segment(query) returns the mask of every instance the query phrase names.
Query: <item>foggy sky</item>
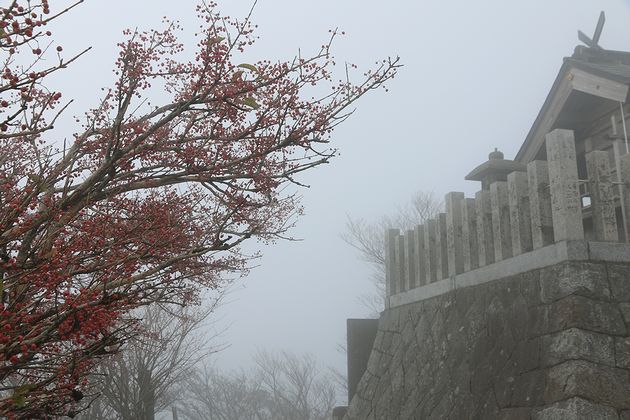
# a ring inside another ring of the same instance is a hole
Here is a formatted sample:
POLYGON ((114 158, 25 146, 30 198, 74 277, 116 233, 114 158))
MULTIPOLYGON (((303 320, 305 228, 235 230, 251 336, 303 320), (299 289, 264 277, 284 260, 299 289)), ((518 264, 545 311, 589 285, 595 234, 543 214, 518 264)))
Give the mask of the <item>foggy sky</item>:
MULTIPOLYGON (((333 134, 334 145, 342 150, 340 157, 300 179, 313 187, 301 191, 306 212, 291 235, 304 241, 280 243, 264 249, 265 256, 248 278, 234 287, 229 303, 220 311, 222 325, 230 327, 222 338, 232 346, 218 356, 219 366, 234 368, 248 365, 255 349, 283 349, 295 352, 310 351, 326 364, 345 369, 345 355, 338 353, 335 346, 345 339, 345 318, 366 316, 367 310, 356 299, 370 289, 369 269, 339 237, 347 216, 372 219, 394 211, 396 205, 406 203, 415 191, 433 191, 440 197, 450 191, 464 191, 470 197, 481 185, 462 179, 473 168, 484 161, 495 146, 513 159, 540 109, 565 56, 569 56, 577 44, 577 29, 592 35, 600 10, 606 10, 607 21, 600 43, 607 49, 630 50, 630 0, 483 1, 405 0, 387 2, 368 0, 259 0, 253 18, 261 38, 251 52, 253 58, 291 59, 300 47, 303 54, 315 53, 328 37, 328 30, 338 27, 347 33, 333 49, 339 63, 350 61, 365 69, 381 58, 399 55, 404 66, 389 86, 389 92, 375 91, 360 100, 354 115, 333 134)), ((112 67, 123 28, 146 28, 158 25, 162 16, 180 19, 190 34, 197 28, 193 1, 140 0, 89 0, 55 27, 55 36, 68 52, 94 46, 88 56, 55 80, 65 97, 77 100, 58 127, 70 138, 73 130, 70 117, 97 103, 101 87, 110 85, 112 67)), ((246 16, 251 0, 220 0, 219 9, 232 16, 246 16)))

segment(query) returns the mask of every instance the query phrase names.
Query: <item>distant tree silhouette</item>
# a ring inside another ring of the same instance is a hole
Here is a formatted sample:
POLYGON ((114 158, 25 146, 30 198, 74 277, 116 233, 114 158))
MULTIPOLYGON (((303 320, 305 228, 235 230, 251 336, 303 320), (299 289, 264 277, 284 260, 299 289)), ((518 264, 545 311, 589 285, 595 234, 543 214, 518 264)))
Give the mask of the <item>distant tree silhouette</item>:
POLYGON ((348 217, 346 224, 346 229, 341 235, 343 240, 358 251, 360 258, 372 266, 372 274, 371 279, 376 289, 374 293, 367 293, 360 297, 362 303, 374 314, 378 314, 384 309, 385 287, 385 231, 390 228, 398 228, 404 230, 413 229, 416 225, 423 224, 428 220, 436 216, 443 207, 442 201, 436 198, 435 194, 431 192, 417 192, 406 205, 398 207, 392 215, 382 217, 378 220, 371 222, 361 219, 355 219, 348 217))
POLYGON ((187 419, 194 420, 328 420, 335 404, 336 390, 332 378, 322 370, 312 355, 297 355, 285 352, 272 353, 268 352, 260 352, 255 357, 255 366, 251 371, 225 374, 214 368, 205 367, 192 375, 186 386, 186 399, 182 402, 178 411, 184 414, 187 419))

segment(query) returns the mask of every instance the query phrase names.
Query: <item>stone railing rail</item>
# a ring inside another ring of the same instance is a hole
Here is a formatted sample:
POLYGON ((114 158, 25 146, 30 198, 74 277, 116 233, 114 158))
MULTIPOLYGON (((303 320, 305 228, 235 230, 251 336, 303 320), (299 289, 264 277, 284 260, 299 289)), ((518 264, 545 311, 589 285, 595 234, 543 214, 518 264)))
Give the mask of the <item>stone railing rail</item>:
POLYGON ((587 240, 602 242, 627 242, 630 222, 630 155, 619 139, 613 142, 612 154, 602 149, 585 153, 587 179, 579 179, 574 135, 572 131, 557 129, 546 135, 546 161, 536 160, 527 164, 526 169, 509 173, 506 181, 489 182, 489 188, 477 192, 474 198, 466 198, 462 192, 451 192, 445 195, 445 213, 440 213, 437 217, 402 234, 397 228, 386 231, 386 277, 387 295, 392 296, 495 263, 562 241, 587 240))

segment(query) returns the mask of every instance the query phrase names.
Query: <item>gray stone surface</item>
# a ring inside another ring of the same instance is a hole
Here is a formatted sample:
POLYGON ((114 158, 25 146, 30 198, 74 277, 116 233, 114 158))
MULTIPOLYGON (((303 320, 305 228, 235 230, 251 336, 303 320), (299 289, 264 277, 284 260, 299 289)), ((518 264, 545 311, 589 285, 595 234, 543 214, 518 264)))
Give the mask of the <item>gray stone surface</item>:
POLYGON ((616 211, 615 194, 610 171, 609 156, 607 151, 593 151, 586 154, 587 169, 589 182, 589 190, 591 198, 592 218, 594 232, 596 241, 605 241, 616 242, 619 240, 616 211))
MULTIPOLYGON (((610 419, 629 418, 626 412, 630 412, 630 336, 626 327, 630 314, 630 264, 568 260, 545 267, 464 288, 455 288, 452 280, 442 280, 424 288, 436 287, 433 297, 386 310, 379 321, 379 329, 367 369, 350 404, 347 419, 367 420, 378 419, 610 419)), ((585 249, 565 242, 564 255, 583 255, 585 249)))
POLYGON ((463 229, 463 247, 464 271, 469 271, 478 268, 479 264, 479 251, 478 242, 477 219, 475 199, 467 198, 461 202, 462 207, 463 229))
POLYGON ((476 192, 475 197, 477 221, 479 266, 482 267, 491 264, 495 262, 494 251, 494 239, 492 223, 492 209, 491 205, 490 192, 485 190, 476 192))
POLYGON ((511 230, 510 211, 508 199, 508 189, 507 182, 502 181, 498 181, 490 184, 490 192, 492 212, 492 225, 494 237, 494 249, 495 261, 499 261, 513 257, 511 230))
POLYGON ((436 255, 437 269, 436 268, 437 281, 448 277, 449 273, 448 264, 447 234, 446 215, 445 213, 439 213, 436 218, 436 255))
POLYGON ((554 265, 552 275, 540 280, 542 300, 546 303, 551 303, 571 295, 578 295, 605 301, 611 299, 611 293, 609 284, 600 280, 603 276, 606 276, 606 265, 598 264, 587 262, 567 262, 554 265))
POLYGON ((436 238, 437 234, 436 229, 437 224, 436 220, 428 220, 425 225, 425 264, 426 280, 425 284, 429 284, 435 282, 437 279, 437 265, 438 267, 437 252, 438 248, 436 238))
POLYGON ((394 252, 394 264, 397 266, 396 269, 397 274, 396 279, 396 285, 394 289, 399 293, 408 290, 405 286, 405 273, 406 269, 404 239, 404 235, 400 235, 395 239, 394 252))
POLYGON ((451 276, 462 273, 464 270, 463 245, 463 224, 462 203, 464 200, 464 193, 460 192, 451 192, 445 195, 446 220, 448 257, 448 275, 451 276))
POLYGON ((581 206, 578 184, 577 162, 574 136, 571 130, 557 129, 546 135, 546 144, 551 198, 554 235, 555 241, 583 239, 584 235, 581 206))
POLYGON ((386 238, 385 254, 386 266, 386 294, 389 296, 397 293, 398 291, 396 287, 400 274, 397 270, 398 266, 395 262, 395 251, 397 239, 400 233, 399 229, 389 229, 385 232, 386 238))
POLYGON ((616 301, 625 302, 630 302, 630 276, 626 269, 626 265, 620 264, 607 265, 607 272, 612 296, 616 301))
POLYGON ((615 345, 614 352, 616 360, 616 366, 622 368, 626 369, 630 369, 630 337, 615 337, 615 345))
POLYGON ((624 216, 625 223, 624 227, 626 230, 625 235, 630 237, 630 166, 630 154, 625 154, 619 157, 619 181, 623 182, 623 184, 619 185, 621 202, 622 204, 622 213, 624 216))
POLYGON ((508 187, 508 196, 511 227, 512 247, 514 255, 518 255, 532 250, 532 238, 529 191, 528 186, 528 178, 527 173, 521 172, 514 172, 509 174, 507 179, 508 187))
POLYGON ((602 261, 627 262, 630 258, 630 244, 626 243, 616 243, 594 242, 592 240, 589 244, 589 257, 591 260, 602 261))
POLYGON ((582 398, 577 397, 556 403, 535 412, 531 418, 533 420, 617 420, 620 418, 614 408, 596 404, 582 398))
POLYGON ((415 258, 416 256, 415 247, 416 245, 415 230, 409 230, 405 233, 404 240, 404 285, 403 290, 410 290, 417 287, 416 280, 416 262, 415 258))
POLYGON ((622 369, 617 369, 580 360, 571 360, 550 368, 547 377, 544 396, 545 401, 550 403, 564 400, 571 397, 580 396, 596 403, 619 409, 630 409, 630 382, 629 371, 622 369))
POLYGON ((548 166, 546 161, 541 161, 538 160, 530 162, 527 166, 529 195, 530 203, 530 212, 532 227, 532 236, 533 248, 540 248, 548 245, 554 242, 550 191, 549 184, 548 166))
POLYGON ((590 299, 582 296, 572 295, 550 304, 544 307, 542 312, 545 319, 540 322, 539 327, 540 334, 549 334, 569 328, 578 328, 590 331, 613 335, 624 335, 626 331, 625 323, 618 305, 614 303, 590 299))
POLYGON ((607 365, 611 367, 615 367, 615 338, 607 335, 573 328, 541 337, 541 347, 540 361, 542 366, 553 366, 568 360, 584 360, 607 365))
POLYGON ((627 327, 629 326, 630 322, 630 303, 623 302, 625 303, 619 303, 619 308, 621 312, 627 327))
POLYGON ((425 237, 425 225, 419 225, 415 227, 415 238, 416 242, 414 247, 416 255, 415 256, 415 271, 416 277, 415 284, 418 286, 422 286, 426 284, 426 271, 427 267, 426 260, 425 237))

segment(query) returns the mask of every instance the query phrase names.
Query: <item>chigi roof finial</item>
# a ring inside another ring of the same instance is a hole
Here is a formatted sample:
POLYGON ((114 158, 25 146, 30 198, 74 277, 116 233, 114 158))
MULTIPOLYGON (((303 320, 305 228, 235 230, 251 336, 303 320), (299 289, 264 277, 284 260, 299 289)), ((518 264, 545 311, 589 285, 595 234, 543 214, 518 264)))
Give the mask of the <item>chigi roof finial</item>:
POLYGON ((592 38, 590 38, 585 34, 582 31, 578 30, 578 39, 586 45, 591 48, 596 49, 604 49, 599 45, 599 41, 605 22, 605 15, 604 11, 601 11, 599 17, 594 34, 592 38))

